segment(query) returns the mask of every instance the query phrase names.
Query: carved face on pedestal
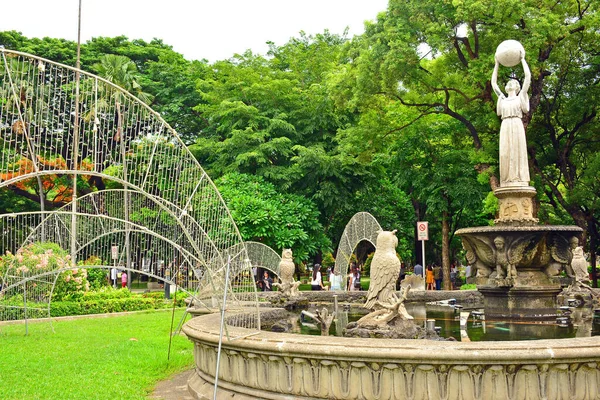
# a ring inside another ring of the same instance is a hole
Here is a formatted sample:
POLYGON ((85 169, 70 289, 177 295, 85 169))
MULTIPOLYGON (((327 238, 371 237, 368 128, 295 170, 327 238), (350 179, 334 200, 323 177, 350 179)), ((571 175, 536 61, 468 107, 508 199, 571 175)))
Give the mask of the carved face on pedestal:
POLYGON ((503 250, 505 242, 503 238, 501 237, 497 237, 494 239, 494 243, 497 250, 503 250))

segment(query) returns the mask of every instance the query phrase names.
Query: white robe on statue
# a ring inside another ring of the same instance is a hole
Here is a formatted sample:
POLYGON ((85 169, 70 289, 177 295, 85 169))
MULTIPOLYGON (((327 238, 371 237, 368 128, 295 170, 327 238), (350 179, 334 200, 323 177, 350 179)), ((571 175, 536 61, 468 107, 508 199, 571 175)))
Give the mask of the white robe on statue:
POLYGON ((529 111, 529 100, 526 93, 518 96, 508 98, 503 95, 498 99, 497 108, 497 112, 502 120, 500 131, 499 145, 500 187, 515 186, 529 186, 530 179, 528 163, 527 149, 525 131, 522 120, 523 114, 529 111))

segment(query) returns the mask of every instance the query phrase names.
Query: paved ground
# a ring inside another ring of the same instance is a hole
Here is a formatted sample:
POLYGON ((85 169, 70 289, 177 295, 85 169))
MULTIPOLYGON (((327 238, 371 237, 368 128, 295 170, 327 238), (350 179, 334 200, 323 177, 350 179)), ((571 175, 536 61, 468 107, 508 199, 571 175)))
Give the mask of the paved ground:
POLYGON ((189 370, 172 377, 172 378, 158 383, 153 393, 149 397, 150 399, 171 400, 195 400, 188 392, 187 387, 187 382, 190 376, 193 372, 193 370, 189 370))

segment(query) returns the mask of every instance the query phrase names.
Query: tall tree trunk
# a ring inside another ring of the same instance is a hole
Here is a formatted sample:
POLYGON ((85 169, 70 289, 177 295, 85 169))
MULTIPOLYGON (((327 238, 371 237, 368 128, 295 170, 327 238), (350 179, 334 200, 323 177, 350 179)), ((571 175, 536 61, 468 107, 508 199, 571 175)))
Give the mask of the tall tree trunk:
POLYGON ((450 248, 449 237, 450 231, 449 220, 449 216, 447 211, 442 212, 442 259, 443 281, 443 286, 444 290, 451 290, 450 271, 450 248))

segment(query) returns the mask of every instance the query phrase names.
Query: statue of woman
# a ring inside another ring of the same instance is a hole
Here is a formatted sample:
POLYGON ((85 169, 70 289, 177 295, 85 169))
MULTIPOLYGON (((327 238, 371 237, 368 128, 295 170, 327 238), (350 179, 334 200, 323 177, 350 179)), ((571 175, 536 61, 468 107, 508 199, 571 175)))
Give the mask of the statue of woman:
POLYGON ((499 88, 497 82, 499 63, 497 57, 491 80, 492 87, 498 98, 497 113, 502 119, 500 131, 499 145, 500 187, 513 186, 529 186, 530 177, 529 173, 525 129, 522 121, 523 114, 529 112, 529 101, 528 92, 531 80, 531 73, 524 56, 524 52, 521 52, 521 62, 525 75, 522 90, 517 80, 511 79, 506 85, 507 97, 499 88))

